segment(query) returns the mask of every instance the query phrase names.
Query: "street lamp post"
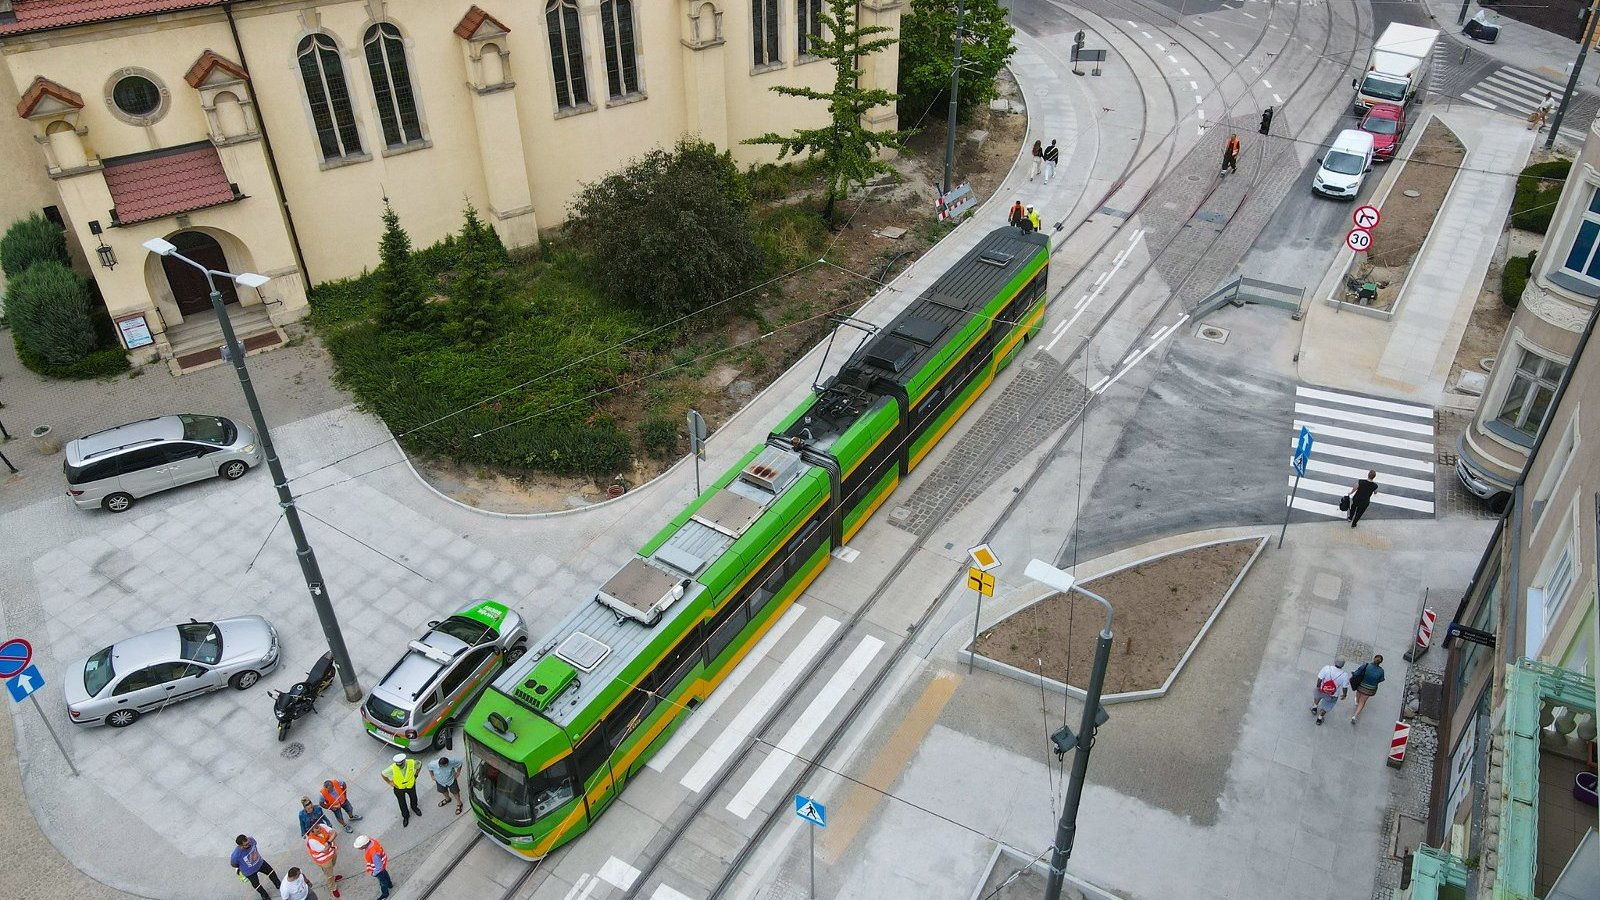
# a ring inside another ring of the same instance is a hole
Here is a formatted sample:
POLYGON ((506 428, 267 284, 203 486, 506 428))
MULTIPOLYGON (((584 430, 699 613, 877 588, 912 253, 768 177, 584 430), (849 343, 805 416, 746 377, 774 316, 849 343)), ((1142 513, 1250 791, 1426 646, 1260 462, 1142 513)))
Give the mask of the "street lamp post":
MULTIPOLYGON (((1113 636, 1112 628, 1113 612, 1111 604, 1104 598, 1079 586, 1073 576, 1035 558, 1027 565, 1025 573, 1028 578, 1064 593, 1076 592, 1097 602, 1107 610, 1105 624, 1098 636, 1094 663, 1086 693, 1080 727, 1076 735, 1072 774, 1054 842, 1045 899, 1060 900, 1067 866, 1075 838, 1077 815, 1087 771, 1088 762, 1097 729, 1104 721, 1100 702, 1113 636)), ((1071 733, 1063 728, 1064 736, 1071 737, 1071 733)))
POLYGON ((152 253, 179 261, 201 271, 207 281, 210 299, 224 337, 226 354, 234 367, 248 406, 286 520, 296 546, 296 554, 313 603, 339 672, 347 701, 359 702, 363 694, 332 606, 322 573, 302 527, 295 500, 276 452, 246 366, 244 349, 238 342, 220 292, 215 283, 215 277, 220 276, 250 288, 259 288, 269 281, 267 277, 252 273, 235 274, 211 269, 178 253, 175 244, 158 238, 144 242, 143 246, 152 253))

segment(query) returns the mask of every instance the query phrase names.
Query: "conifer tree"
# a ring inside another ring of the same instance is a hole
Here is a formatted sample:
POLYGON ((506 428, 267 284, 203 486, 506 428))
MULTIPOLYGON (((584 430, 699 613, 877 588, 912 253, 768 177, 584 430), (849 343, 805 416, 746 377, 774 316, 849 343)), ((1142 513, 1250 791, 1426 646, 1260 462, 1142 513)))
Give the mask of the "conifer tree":
POLYGON ((386 200, 383 213, 384 231, 380 241, 380 266, 376 274, 381 324, 387 330, 420 330, 426 327, 430 318, 427 303, 429 293, 425 279, 413 256, 411 240, 400 224, 397 214, 386 200))

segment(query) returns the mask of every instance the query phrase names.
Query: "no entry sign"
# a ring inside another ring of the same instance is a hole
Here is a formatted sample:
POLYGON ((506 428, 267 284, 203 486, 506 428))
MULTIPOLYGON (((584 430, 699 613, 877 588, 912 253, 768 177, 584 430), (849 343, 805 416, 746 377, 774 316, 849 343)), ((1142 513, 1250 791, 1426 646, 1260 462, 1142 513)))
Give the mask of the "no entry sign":
POLYGON ((1372 243, 1372 236, 1368 230, 1360 228, 1352 228, 1346 236, 1346 244, 1354 252, 1364 252, 1369 249, 1372 243))

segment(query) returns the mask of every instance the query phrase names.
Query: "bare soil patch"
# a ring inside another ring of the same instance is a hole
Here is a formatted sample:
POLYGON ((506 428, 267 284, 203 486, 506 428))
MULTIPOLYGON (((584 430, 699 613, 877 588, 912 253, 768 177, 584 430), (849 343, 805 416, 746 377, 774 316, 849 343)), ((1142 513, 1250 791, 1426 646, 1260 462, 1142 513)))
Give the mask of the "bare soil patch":
POLYGON ((1354 273, 1360 280, 1379 283, 1380 289, 1372 308, 1392 310, 1411 265, 1429 233, 1465 155, 1465 148, 1448 127, 1435 117, 1429 124, 1383 203, 1381 223, 1373 230, 1373 249, 1353 261, 1354 273), (1407 196, 1413 190, 1418 196, 1407 196))
MULTIPOLYGON (((1085 587, 1109 600, 1115 609, 1114 640, 1104 690, 1108 694, 1160 688, 1256 550, 1257 538, 1187 549, 1086 582, 1085 587)), ((1102 607, 1085 599, 1070 600, 1059 592, 1016 613, 979 635, 977 653, 1016 668, 1079 687, 1086 686, 1092 667, 1098 634, 1105 621, 1102 607)))
MULTIPOLYGON (((888 280, 902 271, 951 229, 937 222, 932 201, 942 174, 946 130, 943 118, 924 122, 895 162, 895 178, 841 202, 843 224, 825 253, 830 265, 810 266, 765 290, 754 302, 716 327, 688 337, 681 349, 651 364, 660 373, 612 392, 599 411, 631 434, 651 415, 670 408, 679 423, 690 407, 702 413, 712 433, 829 333, 828 313, 852 314, 888 280), (896 239, 880 236, 886 227, 906 230, 896 239)), ((510 513, 548 512, 602 500, 609 484, 533 473, 509 474, 471 471, 447 461, 417 458, 412 461, 424 479, 445 494, 476 507, 510 513)), ((970 183, 980 202, 991 195, 1015 163, 1028 123, 1025 115, 976 109, 967 122, 958 125, 954 179, 970 183), (975 131, 987 131, 987 139, 977 149, 966 139, 975 131)), ((688 449, 681 432, 678 453, 664 456, 635 455, 630 471, 615 473, 630 486, 642 485, 670 467, 688 449)), ((798 203, 821 194, 821 182, 801 184, 794 195, 775 201, 778 205, 798 203)), ((1021 92, 1007 70, 996 79, 1000 95, 1021 106, 1021 92)))

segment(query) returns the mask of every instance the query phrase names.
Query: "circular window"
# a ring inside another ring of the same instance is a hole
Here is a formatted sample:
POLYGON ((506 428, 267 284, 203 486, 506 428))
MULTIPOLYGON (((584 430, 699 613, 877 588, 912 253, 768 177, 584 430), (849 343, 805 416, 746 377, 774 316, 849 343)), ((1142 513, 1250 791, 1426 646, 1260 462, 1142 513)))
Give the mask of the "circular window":
POLYGON ((161 94, 157 86, 149 79, 139 75, 129 75, 119 80, 115 85, 112 92, 112 99, 117 108, 127 115, 137 117, 147 116, 155 112, 161 104, 161 94))

